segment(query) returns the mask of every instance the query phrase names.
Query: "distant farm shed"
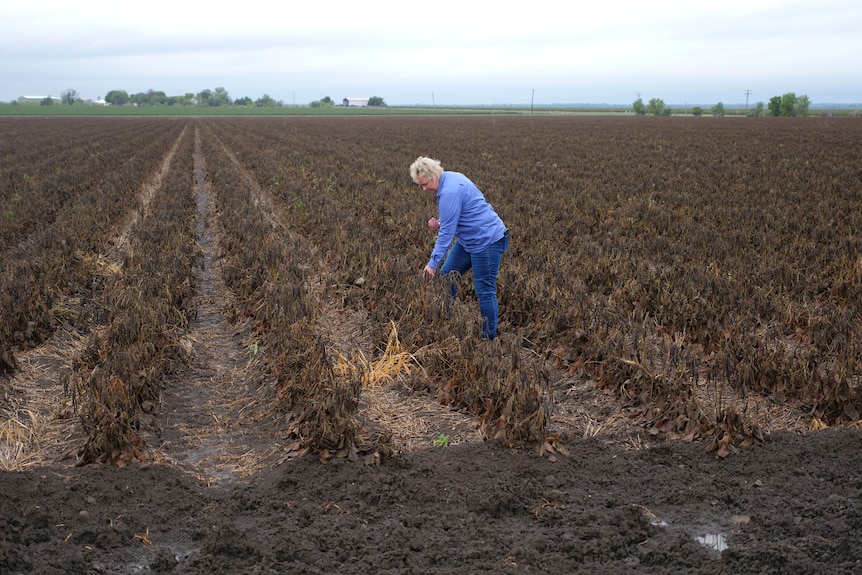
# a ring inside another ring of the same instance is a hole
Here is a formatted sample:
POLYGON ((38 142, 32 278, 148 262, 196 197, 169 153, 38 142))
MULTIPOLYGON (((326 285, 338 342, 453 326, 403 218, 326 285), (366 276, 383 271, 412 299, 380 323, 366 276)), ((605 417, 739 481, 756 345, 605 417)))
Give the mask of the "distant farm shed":
POLYGON ((367 107, 370 98, 344 98, 342 104, 345 107, 367 107))
POLYGON ((44 96, 26 95, 18 98, 19 103, 39 103, 45 100, 50 99, 54 101, 59 103, 62 99, 56 97, 50 96, 44 96))

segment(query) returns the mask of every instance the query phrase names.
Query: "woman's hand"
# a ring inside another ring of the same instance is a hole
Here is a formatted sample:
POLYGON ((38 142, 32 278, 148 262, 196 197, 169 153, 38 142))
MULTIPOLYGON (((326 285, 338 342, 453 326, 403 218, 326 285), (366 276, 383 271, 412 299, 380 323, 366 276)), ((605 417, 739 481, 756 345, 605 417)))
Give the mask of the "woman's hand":
POLYGON ((435 270, 429 266, 426 265, 423 270, 422 274, 424 279, 431 279, 435 276, 436 272, 436 270, 435 270))
POLYGON ((428 220, 428 226, 431 230, 436 231, 438 231, 440 227, 440 221, 433 217, 428 220))

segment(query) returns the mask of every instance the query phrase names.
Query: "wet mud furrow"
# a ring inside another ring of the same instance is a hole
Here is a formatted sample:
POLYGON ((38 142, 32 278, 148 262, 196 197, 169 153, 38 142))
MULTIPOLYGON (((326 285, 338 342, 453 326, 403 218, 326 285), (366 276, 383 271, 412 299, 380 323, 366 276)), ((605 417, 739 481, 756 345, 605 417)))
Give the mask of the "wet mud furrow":
POLYGON ((208 481, 239 477, 253 472, 277 450, 258 404, 263 396, 256 391, 263 382, 263 375, 256 361, 253 346, 244 342, 240 326, 233 326, 226 319, 224 309, 229 297, 221 276, 217 242, 217 220, 206 177, 206 161, 201 149, 201 132, 195 129, 194 175, 198 241, 203 254, 202 264, 196 271, 196 317, 190 321, 184 343, 192 353, 191 363, 184 369, 173 375, 166 384, 160 416, 161 428, 159 451, 164 457, 208 481))

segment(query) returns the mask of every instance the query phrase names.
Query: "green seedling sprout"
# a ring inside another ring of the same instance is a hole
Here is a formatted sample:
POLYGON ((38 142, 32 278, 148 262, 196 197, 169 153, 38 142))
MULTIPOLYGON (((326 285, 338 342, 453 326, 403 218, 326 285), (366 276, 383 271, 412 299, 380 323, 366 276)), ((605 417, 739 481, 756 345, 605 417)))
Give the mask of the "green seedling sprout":
POLYGON ((433 441, 433 445, 439 447, 449 447, 449 436, 445 434, 441 434, 433 441))

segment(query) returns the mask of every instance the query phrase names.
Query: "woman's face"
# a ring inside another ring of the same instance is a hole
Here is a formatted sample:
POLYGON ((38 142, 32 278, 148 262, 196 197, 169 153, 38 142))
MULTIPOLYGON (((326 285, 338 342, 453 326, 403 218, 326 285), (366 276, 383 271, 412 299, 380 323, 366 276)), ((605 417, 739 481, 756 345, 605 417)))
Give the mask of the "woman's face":
POLYGON ((417 176, 416 180, 421 189, 427 191, 437 191, 438 187, 438 179, 432 179, 426 178, 422 176, 417 176))

